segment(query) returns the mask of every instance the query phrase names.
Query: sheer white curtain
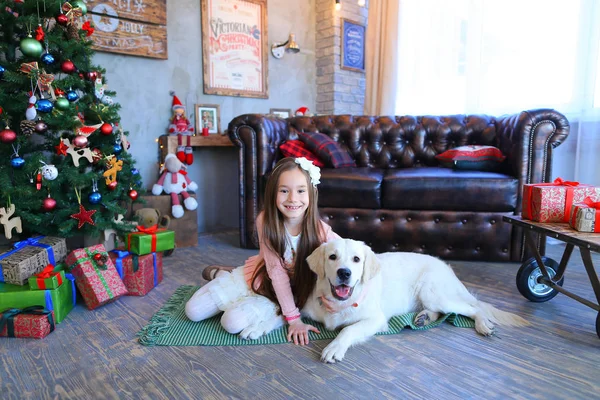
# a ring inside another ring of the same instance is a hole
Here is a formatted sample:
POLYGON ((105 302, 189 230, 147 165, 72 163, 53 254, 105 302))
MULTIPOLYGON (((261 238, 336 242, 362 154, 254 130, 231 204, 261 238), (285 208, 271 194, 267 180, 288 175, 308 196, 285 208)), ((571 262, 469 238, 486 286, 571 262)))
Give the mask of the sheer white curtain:
MULTIPOLYGON (((572 125, 571 134, 563 146, 572 157, 564 157, 557 171, 555 159, 554 175, 600 185, 600 78, 600 1, 592 0, 401 0, 398 39, 398 54, 399 58, 396 110, 397 114, 423 114, 482 113, 493 115, 513 113, 532 108, 553 108, 565 114, 572 125)), ((561 154, 561 146, 556 155, 561 154)))

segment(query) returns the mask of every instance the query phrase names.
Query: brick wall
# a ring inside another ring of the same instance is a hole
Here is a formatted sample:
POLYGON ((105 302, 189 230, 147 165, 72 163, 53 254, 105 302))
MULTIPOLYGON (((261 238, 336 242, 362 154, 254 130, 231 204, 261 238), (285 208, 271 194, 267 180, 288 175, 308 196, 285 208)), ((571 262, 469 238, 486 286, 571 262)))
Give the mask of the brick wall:
POLYGON ((357 0, 341 0, 342 6, 341 10, 335 11, 335 0, 316 0, 316 68, 317 89, 316 114, 347 114, 362 115, 364 108, 365 86, 365 73, 341 69, 341 25, 344 18, 366 25, 368 13, 367 8, 358 6, 357 0))

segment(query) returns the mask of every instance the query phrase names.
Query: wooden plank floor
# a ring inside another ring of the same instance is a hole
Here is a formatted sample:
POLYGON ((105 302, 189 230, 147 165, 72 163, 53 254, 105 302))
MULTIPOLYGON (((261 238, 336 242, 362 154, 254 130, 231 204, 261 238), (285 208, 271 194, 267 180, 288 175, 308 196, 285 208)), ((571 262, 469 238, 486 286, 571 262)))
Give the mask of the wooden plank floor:
MULTIPOLYGON (((0 399, 229 399, 287 399, 291 398, 342 399, 456 399, 591 399, 600 397, 600 341, 595 332, 595 311, 561 294, 547 303, 530 303, 520 295, 514 284, 519 264, 460 262, 451 263, 457 274, 478 297, 506 310, 518 313, 531 321, 533 326, 522 328, 500 328, 496 336, 489 338, 479 337, 473 329, 457 328, 448 324, 426 331, 405 330, 402 334, 373 338, 367 343, 349 350, 343 363, 330 365, 319 362, 320 352, 329 341, 316 341, 305 347, 286 344, 263 346, 216 347, 145 347, 138 344, 135 334, 164 303, 180 284, 202 284, 201 269, 207 265, 220 262, 237 266, 256 251, 239 249, 237 232, 201 236, 198 248, 177 249, 171 257, 165 258, 165 281, 145 297, 127 297, 91 312, 80 303, 55 332, 43 340, 0 338, 0 399)), ((575 250, 566 273, 565 287, 589 299, 595 299, 579 255, 575 250)), ((548 254, 559 261, 563 245, 549 246, 548 254)), ((600 267, 600 258, 596 253, 594 262, 600 267)))

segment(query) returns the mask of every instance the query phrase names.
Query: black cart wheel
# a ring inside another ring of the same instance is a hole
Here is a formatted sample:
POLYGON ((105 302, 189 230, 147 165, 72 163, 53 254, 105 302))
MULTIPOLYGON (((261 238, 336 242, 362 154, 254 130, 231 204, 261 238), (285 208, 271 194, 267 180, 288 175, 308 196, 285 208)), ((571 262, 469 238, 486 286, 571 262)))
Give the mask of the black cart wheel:
POLYGON ((171 249, 164 251, 163 254, 164 257, 167 257, 172 255, 174 251, 174 249, 171 249))
POLYGON ((596 331, 599 338, 600 336, 600 311, 597 316, 596 323, 596 331))
MULTIPOLYGON (((539 278, 543 276, 541 269, 539 267, 535 258, 531 258, 524 263, 519 270, 516 277, 516 284, 519 291, 524 297, 533 302, 544 302, 549 300, 556 296, 559 292, 549 286, 539 282, 539 278)), ((558 269, 558 263, 553 259, 546 257, 542 257, 542 260, 551 278, 555 276, 558 269)), ((557 284, 562 287, 564 280, 564 276, 557 284)))

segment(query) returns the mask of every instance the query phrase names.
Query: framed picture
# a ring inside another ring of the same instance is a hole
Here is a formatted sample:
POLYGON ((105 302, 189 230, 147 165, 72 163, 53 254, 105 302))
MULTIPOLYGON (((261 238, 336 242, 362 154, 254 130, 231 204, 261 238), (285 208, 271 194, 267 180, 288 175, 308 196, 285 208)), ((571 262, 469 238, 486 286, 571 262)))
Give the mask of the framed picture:
POLYGON ((201 6, 204 94, 260 98, 268 98, 268 69, 267 6, 267 0, 201 0, 201 6))
POLYGON ((208 127, 209 134, 216 134, 220 133, 220 112, 219 105, 213 104, 196 104, 195 112, 196 128, 196 135, 201 134, 203 127, 208 127))
POLYGON ((348 19, 343 19, 342 24, 342 40, 341 45, 342 49, 341 54, 341 68, 343 69, 361 72, 365 72, 365 46, 366 26, 359 23, 348 19))
POLYGON ((277 116, 281 118, 288 118, 292 115, 291 110, 292 109, 287 109, 271 108, 269 113, 277 116))

